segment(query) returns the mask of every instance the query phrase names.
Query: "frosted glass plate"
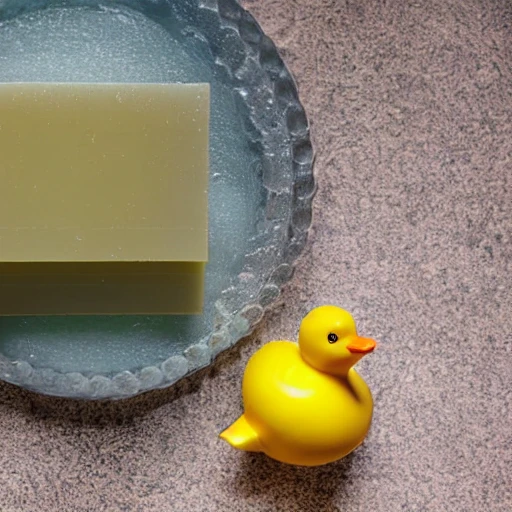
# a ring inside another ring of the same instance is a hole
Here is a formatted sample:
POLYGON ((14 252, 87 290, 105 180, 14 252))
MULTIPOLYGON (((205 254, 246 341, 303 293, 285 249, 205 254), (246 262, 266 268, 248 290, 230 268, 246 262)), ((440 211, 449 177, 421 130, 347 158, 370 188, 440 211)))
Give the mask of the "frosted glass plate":
POLYGON ((0 378, 38 392, 54 395, 85 398, 119 398, 170 385, 191 372, 208 365, 216 355, 250 332, 293 274, 293 263, 304 247, 311 218, 311 205, 316 187, 312 171, 313 157, 307 120, 294 83, 270 39, 264 35, 254 19, 233 0, 125 0, 102 2, 90 0, 0 0, 0 81, 151 82, 211 82, 211 87, 210 258, 206 274, 206 296, 203 316, 0 317, 0 378))

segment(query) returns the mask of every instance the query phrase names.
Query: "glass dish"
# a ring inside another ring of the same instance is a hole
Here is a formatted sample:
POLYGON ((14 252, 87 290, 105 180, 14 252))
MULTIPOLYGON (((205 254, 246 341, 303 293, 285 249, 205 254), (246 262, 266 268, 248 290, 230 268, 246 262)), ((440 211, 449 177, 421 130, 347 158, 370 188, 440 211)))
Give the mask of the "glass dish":
POLYGON ((177 316, 0 317, 0 379, 41 393, 78 398, 120 398, 167 386, 210 363, 215 356, 251 332, 293 273, 293 264, 306 243, 315 188, 313 158, 308 123, 293 80, 270 39, 264 35, 255 20, 233 0, 121 0, 105 3, 89 0, 0 0, 0 81, 149 82, 211 82, 211 114, 209 216, 210 257, 206 273, 206 296, 203 316, 177 316))

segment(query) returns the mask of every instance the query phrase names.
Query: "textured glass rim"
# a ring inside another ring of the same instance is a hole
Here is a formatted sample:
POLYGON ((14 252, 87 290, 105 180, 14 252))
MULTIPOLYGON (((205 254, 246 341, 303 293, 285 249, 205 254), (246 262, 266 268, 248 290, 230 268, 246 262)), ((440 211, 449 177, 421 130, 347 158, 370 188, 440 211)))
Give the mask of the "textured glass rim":
MULTIPOLYGON (((307 118, 299 98, 296 83, 280 56, 274 44, 264 33, 254 17, 234 0, 192 0, 194 10, 208 14, 210 23, 216 23, 216 29, 231 36, 234 30, 243 44, 246 59, 258 59, 262 70, 261 84, 276 104, 280 120, 284 124, 292 163, 292 193, 281 198, 280 190, 273 190, 272 183, 263 183, 269 195, 265 208, 267 213, 276 216, 268 210, 285 209, 285 217, 277 218, 281 228, 286 228, 287 238, 283 258, 253 298, 241 308, 237 305, 236 288, 230 287, 215 304, 214 329, 206 338, 186 349, 183 354, 170 357, 158 366, 149 366, 135 372, 126 370, 112 376, 102 375, 88 376, 78 372, 61 373, 51 369, 35 369, 27 361, 11 361, 0 353, 0 379, 44 394, 74 398, 96 399, 105 398, 112 399, 130 397, 146 391, 168 387, 187 375, 209 365, 218 354, 232 346, 243 337, 251 333, 262 318, 266 309, 279 297, 282 286, 292 278, 294 263, 305 247, 312 218, 312 202, 317 189, 313 171, 314 157, 307 118)), ((212 48, 212 53, 216 54, 216 63, 225 68, 227 73, 242 85, 255 88, 257 84, 249 83, 243 75, 243 63, 230 61, 224 54, 222 47, 212 48)), ((0 11, 5 10, 10 18, 18 15, 23 8, 14 0, 0 0, 0 11)), ((66 0, 48 1, 43 7, 39 1, 32 9, 71 6, 66 0)), ((269 174, 280 172, 279 167, 267 162, 269 174)), ((119 0, 118 4, 136 8, 131 0, 119 0)), ((253 265, 255 256, 245 262, 241 275, 245 273, 245 267, 253 265)), ((97 5, 102 3, 86 0, 83 5, 97 5)), ((249 125, 246 130, 250 131, 255 128, 249 125)))

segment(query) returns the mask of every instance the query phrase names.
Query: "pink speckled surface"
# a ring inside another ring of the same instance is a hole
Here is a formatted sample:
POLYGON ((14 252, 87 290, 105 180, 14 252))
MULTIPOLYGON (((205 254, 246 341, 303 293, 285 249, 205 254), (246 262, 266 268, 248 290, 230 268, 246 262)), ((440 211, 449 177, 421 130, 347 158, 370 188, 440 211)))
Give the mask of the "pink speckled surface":
POLYGON ((255 334, 218 359, 213 368, 187 379, 174 388, 115 403, 84 403, 43 397, 0 383, 0 511, 372 511, 506 512, 512 510, 512 299, 511 288, 512 244, 512 4, 506 0, 345 1, 327 0, 258 0, 244 3, 276 42, 298 81, 303 101, 311 119, 317 154, 318 193, 310 243, 277 307, 266 318, 255 334), (241 413, 240 382, 246 360, 261 344, 275 338, 294 338, 301 318, 310 307, 326 302, 339 304, 354 313, 361 333, 381 340, 380 348, 358 366, 374 392, 376 408, 372 430, 364 445, 344 461, 320 468, 299 468, 282 465, 263 456, 238 453, 216 438, 218 433, 241 413))

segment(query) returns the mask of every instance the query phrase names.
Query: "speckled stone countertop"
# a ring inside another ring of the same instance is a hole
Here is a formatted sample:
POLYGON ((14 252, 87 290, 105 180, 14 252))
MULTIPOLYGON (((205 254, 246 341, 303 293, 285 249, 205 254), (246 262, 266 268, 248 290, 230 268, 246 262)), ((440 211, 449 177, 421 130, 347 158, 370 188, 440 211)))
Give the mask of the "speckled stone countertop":
POLYGON ((503 512, 512 510, 512 182, 512 4, 507 0, 344 1, 330 0, 258 0, 244 3, 275 41, 298 80, 303 102, 310 116, 317 153, 318 192, 310 242, 279 302, 254 335, 219 357, 214 366, 181 382, 174 388, 115 403, 83 403, 40 396, 0 383, 0 511, 15 511, 382 511, 503 512), (288 467, 260 455, 237 452, 216 437, 219 432, 239 415, 241 375, 248 357, 265 342, 277 338, 295 338, 300 318, 313 306, 323 303, 336 303, 355 314, 360 333, 381 340, 380 348, 358 365, 374 393, 375 415, 371 432, 364 445, 343 461, 319 468, 288 467))

